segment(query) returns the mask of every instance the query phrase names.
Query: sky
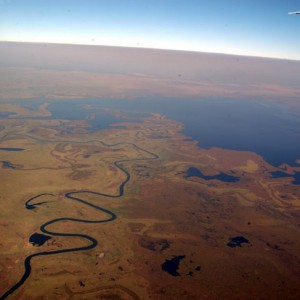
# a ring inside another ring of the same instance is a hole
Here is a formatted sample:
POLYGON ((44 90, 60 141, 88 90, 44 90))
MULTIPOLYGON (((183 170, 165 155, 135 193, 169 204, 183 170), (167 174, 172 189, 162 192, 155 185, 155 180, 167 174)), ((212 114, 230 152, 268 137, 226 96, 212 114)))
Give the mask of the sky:
POLYGON ((0 0, 0 41, 10 41, 99 45, 106 45, 195 51, 244 55, 281 58, 300 60, 300 15, 288 15, 288 12, 300 10, 300 0, 170 0, 0 0))

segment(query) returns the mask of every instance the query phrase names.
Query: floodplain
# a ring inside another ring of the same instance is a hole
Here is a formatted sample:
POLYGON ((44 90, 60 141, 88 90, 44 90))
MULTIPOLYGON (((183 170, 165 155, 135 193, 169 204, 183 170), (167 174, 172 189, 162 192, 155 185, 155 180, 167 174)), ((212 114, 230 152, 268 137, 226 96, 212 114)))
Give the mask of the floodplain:
MULTIPOLYGON (((0 171, 1 175, 0 260, 0 299, 299 299, 300 293, 300 211, 299 158, 283 151, 267 157, 263 152, 205 144, 205 136, 194 135, 187 117, 179 119, 170 111, 176 107, 180 109, 179 101, 169 110, 171 98, 165 99, 166 90, 161 90, 161 107, 157 108, 158 95, 154 93, 146 99, 140 97, 142 76, 138 77, 136 87, 130 87, 134 100, 127 95, 122 98, 119 92, 113 98, 92 96, 85 89, 74 98, 70 91, 62 97, 49 93, 51 84, 44 86, 44 92, 27 89, 21 98, 24 80, 14 87, 6 87, 0 101, 0 171), (141 101, 141 108, 133 101, 141 101)), ((299 147, 299 138, 297 102, 293 96, 276 113, 270 108, 270 113, 280 125, 279 137, 284 130, 292 130, 292 140, 286 133, 286 147, 299 147), (280 114, 285 111, 287 118, 280 114)), ((195 96, 180 94, 180 100, 185 95, 185 101, 198 102, 195 96)), ((210 130, 203 125, 193 128, 195 132, 210 130)), ((272 107, 270 94, 263 107, 272 107)), ((241 114, 236 114, 229 119, 235 122, 241 114)), ((274 101, 275 108, 281 103, 277 97, 274 101)), ((290 88, 290 94, 297 93, 297 88, 290 88)), ((220 99, 210 99, 211 103, 220 103, 220 99)), ((36 69, 31 75, 33 79, 40 70, 36 69)), ((199 109, 208 106, 206 97, 204 103, 199 109)), ((71 84, 67 77, 63 84, 71 84)))

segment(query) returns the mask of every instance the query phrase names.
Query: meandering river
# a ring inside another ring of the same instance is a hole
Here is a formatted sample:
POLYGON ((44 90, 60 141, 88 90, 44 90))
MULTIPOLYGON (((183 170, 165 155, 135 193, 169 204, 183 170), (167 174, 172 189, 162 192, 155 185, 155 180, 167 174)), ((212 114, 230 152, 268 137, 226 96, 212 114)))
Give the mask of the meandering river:
MULTIPOLYGON (((31 263, 32 259, 39 256, 55 255, 57 254, 84 251, 92 249, 96 247, 98 243, 96 239, 88 235, 76 233, 67 233, 54 231, 49 229, 50 225, 64 221, 84 223, 95 224, 105 223, 114 221, 117 217, 116 214, 109 210, 84 200, 84 195, 89 194, 95 195, 100 197, 119 198, 123 196, 124 194, 125 185, 130 181, 131 176, 129 172, 121 165, 122 163, 149 160, 154 160, 159 158, 159 155, 142 148, 132 143, 118 143, 109 145, 101 141, 96 141, 106 147, 113 147, 121 145, 130 145, 137 150, 144 152, 148 157, 118 160, 114 161, 114 166, 125 174, 125 179, 119 184, 118 191, 115 195, 95 191, 85 190, 67 192, 64 196, 70 200, 79 202, 103 213, 107 214, 107 218, 98 220, 70 218, 63 217, 50 220, 40 226, 41 232, 50 236, 71 237, 77 237, 84 240, 88 243, 83 246, 51 251, 44 251, 27 256, 24 262, 24 273, 18 282, 7 290, 1 297, 0 299, 4 300, 22 286, 30 275, 32 270, 31 263)), ((38 199, 46 195, 55 196, 52 194, 40 194, 32 197, 25 202, 25 208, 33 210, 35 206, 43 204, 43 202, 34 203, 36 199, 38 199)))

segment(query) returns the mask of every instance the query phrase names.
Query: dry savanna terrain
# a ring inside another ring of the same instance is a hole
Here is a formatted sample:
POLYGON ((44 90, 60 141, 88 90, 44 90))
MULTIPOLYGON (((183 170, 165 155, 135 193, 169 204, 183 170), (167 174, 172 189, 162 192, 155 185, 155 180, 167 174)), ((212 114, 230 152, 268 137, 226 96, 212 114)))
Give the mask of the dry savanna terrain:
POLYGON ((33 119, 37 116, 49 116, 47 109, 50 100, 42 102, 35 110, 24 107, 20 104, 1 103, 1 111, 15 112, 16 117, 1 119, 1 149, 25 149, 21 151, 1 150, 1 195, 2 211, 0 227, 1 231, 1 289, 2 293, 19 281, 23 274, 25 258, 35 253, 83 247, 89 243, 82 237, 46 235, 50 238, 39 246, 28 239, 35 233, 42 234, 40 228, 46 222, 59 218, 71 218, 85 220, 108 220, 108 213, 66 197, 69 192, 76 192, 79 199, 112 212, 118 217, 111 222, 89 224, 68 220, 62 220, 47 226, 50 231, 58 233, 89 235, 99 243, 93 249, 33 257, 31 261, 32 269, 30 276, 15 292, 10 295, 10 299, 108 299, 240 299, 248 298, 280 299, 297 299, 300 294, 299 283, 300 258, 299 219, 299 186, 291 184, 291 178, 271 179, 267 172, 275 169, 255 153, 214 148, 201 150, 194 141, 188 140, 180 131, 183 125, 159 115, 153 115, 138 123, 124 123, 122 128, 114 128, 91 132, 85 122, 49 119, 33 119), (235 182, 208 178, 222 173, 240 179, 235 182), (207 178, 187 175, 190 168, 200 170, 207 178), (38 195, 42 195, 30 201, 31 209, 26 209, 25 201, 38 195), (124 194, 120 196, 120 187, 125 181, 124 194))
POLYGON ((108 47, 93 47, 39 44, 0 43, 0 174, 1 178, 0 201, 1 205, 0 224, 0 298, 13 300, 50 299, 144 299, 300 299, 300 186, 294 177, 300 172, 299 166, 281 165, 281 170, 290 176, 272 178, 271 173, 280 170, 254 152, 229 150, 222 148, 203 148, 195 141, 183 134, 184 124, 157 113, 139 114, 128 104, 128 109, 97 106, 95 100, 104 98, 113 102, 117 99, 161 99, 163 105, 164 98, 201 99, 206 97, 243 100, 262 99, 270 104, 284 100, 295 118, 299 118, 299 62, 234 56, 108 47), (74 111, 85 118, 69 118, 68 112, 80 100, 82 104, 79 111, 74 111), (118 120, 100 128, 93 126, 99 118, 118 120), (58 99, 63 104, 54 115, 52 103, 58 99))

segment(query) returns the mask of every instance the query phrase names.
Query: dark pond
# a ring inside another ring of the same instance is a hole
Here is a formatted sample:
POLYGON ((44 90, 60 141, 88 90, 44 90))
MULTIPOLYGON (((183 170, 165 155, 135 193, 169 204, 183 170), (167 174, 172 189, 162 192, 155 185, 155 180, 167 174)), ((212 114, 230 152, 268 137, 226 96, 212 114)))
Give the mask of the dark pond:
POLYGON ((45 201, 41 202, 32 204, 26 204, 26 209, 32 210, 36 208, 36 206, 39 206, 47 203, 47 201, 45 201))
POLYGON ((5 168, 17 169, 16 168, 16 167, 8 161, 1 161, 0 162, 2 162, 2 166, 5 168))
POLYGON ((40 246, 44 244, 47 240, 51 239, 51 237, 43 234, 35 233, 30 237, 29 242, 31 243, 35 246, 40 246))
POLYGON ((240 247, 244 244, 247 243, 248 245, 249 241, 247 239, 242 236, 238 236, 236 237, 230 238, 228 244, 227 242, 227 246, 233 248, 240 247))
POLYGON ((176 256, 170 260, 166 260, 161 266, 162 269, 166 272, 173 276, 180 276, 180 275, 177 271, 179 268, 180 261, 185 258, 184 254, 183 256, 176 256))
POLYGON ((218 180, 224 182, 237 182, 240 180, 239 177, 232 176, 224 173, 222 172, 217 175, 209 176, 204 175, 200 170, 194 167, 191 167, 187 170, 185 178, 193 177, 197 177, 201 178, 205 180, 218 180))
POLYGON ((15 152, 19 151, 23 151, 26 149, 20 148, 0 148, 0 151, 11 151, 15 152))
POLYGON ((292 184, 299 185, 300 185, 300 172, 296 172, 293 174, 288 174, 281 171, 277 171, 275 172, 271 172, 272 179, 273 178, 287 178, 285 177, 293 178, 292 184))
POLYGON ((194 271, 189 271, 186 275, 189 276, 193 277, 194 276, 194 272, 195 271, 198 272, 202 271, 201 270, 201 266, 197 266, 194 270, 194 271))

